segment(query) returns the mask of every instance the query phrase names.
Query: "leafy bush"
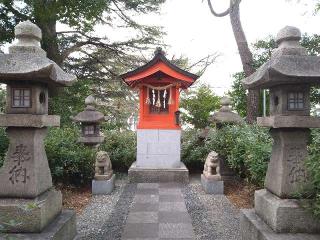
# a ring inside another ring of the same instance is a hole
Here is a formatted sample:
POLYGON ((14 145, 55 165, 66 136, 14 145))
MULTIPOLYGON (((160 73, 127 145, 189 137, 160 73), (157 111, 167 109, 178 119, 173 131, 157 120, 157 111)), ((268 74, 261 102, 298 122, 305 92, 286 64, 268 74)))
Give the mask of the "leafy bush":
POLYGON ((113 169, 120 171, 126 171, 136 159, 136 133, 132 131, 123 131, 107 131, 104 133, 105 137, 105 143, 101 144, 100 149, 108 152, 112 162, 113 169))
POLYGON ((0 128, 0 168, 3 164, 3 163, 5 157, 5 153, 6 154, 9 142, 8 138, 7 137, 5 132, 5 128, 0 128))
POLYGON ((91 149, 91 148, 78 143, 77 142, 79 135, 79 129, 75 127, 65 127, 63 128, 51 128, 45 141, 46 151, 52 175, 54 182, 58 182, 69 183, 76 185, 80 185, 88 183, 92 179, 94 171, 94 166, 95 156, 96 150, 91 149))
POLYGON ((209 152, 209 149, 205 147, 205 143, 202 139, 202 141, 198 138, 198 134, 197 130, 191 129, 189 129, 182 132, 181 158, 183 163, 185 163, 185 164, 190 171, 199 171, 203 170, 203 168, 204 162, 206 157, 209 152))
POLYGON ((309 196, 315 199, 310 203, 312 204, 311 209, 314 215, 320 218, 320 150, 319 146, 320 142, 320 129, 314 129, 311 134, 312 136, 312 141, 309 146, 308 151, 309 149, 309 155, 306 162, 307 169, 309 170, 310 175, 312 183, 312 187, 310 192, 312 196, 309 196))
POLYGON ((218 153, 225 158, 228 163, 241 177, 245 177, 250 182, 259 186, 263 186, 266 174, 268 162, 270 158, 272 145, 272 141, 266 129, 260 128, 254 125, 243 125, 241 126, 227 126, 217 131, 212 132, 209 136, 206 145, 207 148, 218 153))

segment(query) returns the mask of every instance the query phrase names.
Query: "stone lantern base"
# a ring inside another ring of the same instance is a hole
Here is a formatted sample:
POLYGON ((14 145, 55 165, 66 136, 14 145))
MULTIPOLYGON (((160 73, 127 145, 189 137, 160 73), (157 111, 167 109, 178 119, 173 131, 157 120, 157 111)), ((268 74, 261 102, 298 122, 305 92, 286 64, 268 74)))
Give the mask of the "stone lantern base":
POLYGON ((72 210, 64 210, 40 233, 21 233, 13 234, 15 233, 5 234, 0 234, 0 239, 7 239, 28 240, 71 240, 75 239, 77 233, 76 230, 76 213, 72 210))
POLYGON ((304 209, 300 207, 297 200, 293 199, 282 199, 271 193, 268 190, 264 189, 255 192, 255 209, 246 210, 242 210, 240 225, 241 227, 241 240, 316 240, 320 240, 320 221, 316 219, 304 209))

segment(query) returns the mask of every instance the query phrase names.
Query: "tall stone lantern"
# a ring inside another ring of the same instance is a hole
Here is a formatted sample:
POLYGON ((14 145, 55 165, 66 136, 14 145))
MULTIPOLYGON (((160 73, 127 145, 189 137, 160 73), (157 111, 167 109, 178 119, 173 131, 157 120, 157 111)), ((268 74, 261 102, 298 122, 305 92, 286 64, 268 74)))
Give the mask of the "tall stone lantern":
POLYGON ((104 141, 104 137, 100 133, 100 124, 105 120, 105 116, 100 112, 95 109, 96 102, 93 96, 89 95, 85 100, 86 107, 85 110, 79 113, 74 117, 72 119, 76 122, 82 123, 81 124, 81 135, 78 141, 85 144, 86 145, 92 146, 96 146, 104 141))
MULTIPOLYGON (((215 152, 210 152, 207 157, 205 162, 203 174, 201 176, 201 183, 203 188, 206 193, 211 194, 224 194, 224 180, 231 180, 235 177, 235 172, 229 167, 226 161, 224 156, 220 156, 215 152)), ((216 128, 219 129, 228 124, 240 124, 244 123, 243 119, 236 113, 232 112, 231 106, 231 98, 225 96, 220 99, 221 108, 211 116, 209 117, 209 121, 216 124, 216 128)), ((203 133, 203 139, 207 137, 210 128, 208 126, 203 133)))
MULTIPOLYGON (((105 121, 105 116, 100 112, 95 109, 96 102, 93 96, 89 95, 85 100, 86 107, 85 110, 79 113, 74 117, 72 117, 72 120, 81 124, 81 135, 77 141, 93 148, 97 148, 104 140, 104 136, 101 135, 100 130, 100 126, 101 122, 105 121)), ((92 181, 92 195, 105 194, 109 194, 113 191, 115 184, 115 175, 113 174, 112 165, 110 158, 107 152, 103 151, 99 151, 97 154, 95 164, 95 175, 92 181)))
POLYGON ((40 48, 41 29, 29 21, 18 24, 15 28, 15 35, 18 42, 9 48, 9 54, 0 54, 0 82, 7 84, 6 113, 0 115, 0 126, 6 128, 10 143, 4 164, 0 171, 0 224, 5 228, 0 231, 5 232, 5 236, 11 239, 62 239, 59 237, 64 235, 64 239, 73 239, 76 234, 75 211, 62 211, 62 198, 61 193, 53 188, 51 175, 44 146, 44 139, 47 133, 47 127, 58 127, 60 123, 60 116, 48 115, 48 90, 51 88, 71 85, 76 80, 75 76, 66 73, 55 63, 46 57, 46 52, 40 48))
POLYGON ((255 192, 255 208, 251 210, 242 210, 241 231, 243 240, 273 240, 284 239, 288 240, 303 239, 320 239, 320 222, 300 207, 298 199, 295 199, 295 194, 310 184, 307 171, 304 164, 307 153, 307 143, 309 135, 309 128, 320 128, 320 118, 310 117, 310 86, 320 84, 320 57, 308 56, 306 49, 299 44, 301 34, 299 29, 287 26, 278 33, 276 40, 278 47, 272 54, 271 59, 257 70, 254 74, 245 79, 243 83, 246 88, 253 89, 270 89, 270 116, 257 119, 258 125, 271 128, 270 132, 274 140, 271 157, 265 182, 265 189, 255 192), (299 233, 298 235, 291 233, 299 233))
MULTIPOLYGON (((223 126, 228 125, 239 125, 244 124, 244 120, 237 113, 232 111, 231 104, 232 104, 231 99, 227 96, 223 96, 220 101, 221 105, 221 108, 211 116, 209 120, 214 123, 215 123, 218 130, 223 128, 223 126)), ((223 156, 219 156, 219 162, 220 172, 222 180, 229 180, 234 178, 235 174, 235 172, 230 168, 226 162, 225 158, 223 156)))

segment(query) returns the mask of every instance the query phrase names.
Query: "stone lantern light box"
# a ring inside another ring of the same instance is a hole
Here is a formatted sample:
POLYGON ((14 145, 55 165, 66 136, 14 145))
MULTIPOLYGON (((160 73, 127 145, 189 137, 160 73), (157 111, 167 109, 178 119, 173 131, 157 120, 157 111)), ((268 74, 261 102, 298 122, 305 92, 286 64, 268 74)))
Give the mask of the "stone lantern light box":
POLYGON ((85 100, 86 107, 85 110, 79 113, 74 117, 71 119, 77 122, 81 123, 81 135, 78 141, 85 144, 86 145, 96 145, 103 142, 105 137, 100 134, 100 124, 105 120, 105 116, 100 112, 95 109, 96 102, 93 96, 89 95, 85 100))

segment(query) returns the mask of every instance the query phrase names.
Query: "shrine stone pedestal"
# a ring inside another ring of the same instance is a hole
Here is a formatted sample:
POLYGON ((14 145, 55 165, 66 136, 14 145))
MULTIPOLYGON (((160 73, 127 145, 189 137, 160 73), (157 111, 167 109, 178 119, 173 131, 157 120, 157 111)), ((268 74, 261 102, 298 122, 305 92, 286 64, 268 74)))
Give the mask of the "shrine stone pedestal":
POLYGON ((221 179, 221 176, 218 177, 220 178, 215 178, 215 176, 209 177, 207 177, 203 174, 201 174, 201 184, 202 186, 204 191, 208 194, 224 194, 224 183, 221 179))
POLYGON ((115 184, 115 175, 113 175, 110 179, 106 180, 92 180, 92 194, 94 195, 109 194, 113 191, 115 184))
POLYGON ((137 161, 133 163, 128 172, 130 182, 181 182, 186 183, 189 179, 189 172, 185 165, 180 161, 181 141, 181 130, 144 129, 137 129, 137 161))

